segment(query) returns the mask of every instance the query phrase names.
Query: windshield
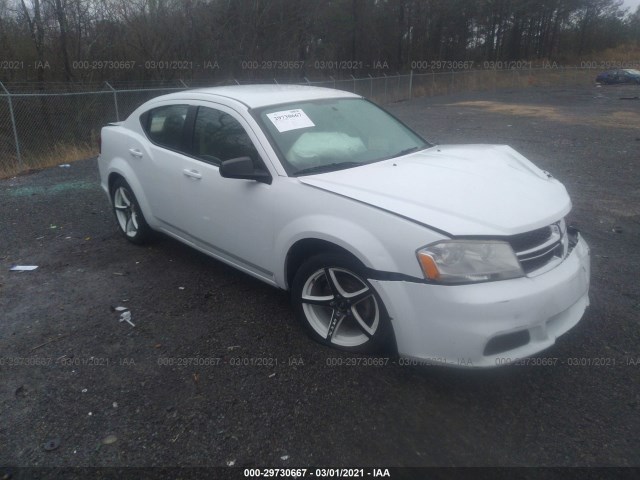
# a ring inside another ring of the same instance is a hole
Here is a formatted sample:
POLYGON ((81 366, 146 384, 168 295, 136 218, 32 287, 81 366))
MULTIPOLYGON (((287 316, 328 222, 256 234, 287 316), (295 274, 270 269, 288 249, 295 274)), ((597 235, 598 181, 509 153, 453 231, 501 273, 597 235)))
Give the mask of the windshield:
POLYGON ((429 147, 430 145, 400 122, 383 110, 366 100, 349 98, 317 100, 269 107, 260 110, 257 114, 262 124, 271 136, 286 170, 291 175, 302 175, 348 168, 391 158, 429 147))

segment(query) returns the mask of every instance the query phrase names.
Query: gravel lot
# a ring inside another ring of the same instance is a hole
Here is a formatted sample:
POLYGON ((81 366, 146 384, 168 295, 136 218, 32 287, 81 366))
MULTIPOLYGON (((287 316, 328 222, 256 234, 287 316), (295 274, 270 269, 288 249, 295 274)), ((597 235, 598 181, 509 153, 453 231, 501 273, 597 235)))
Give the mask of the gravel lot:
POLYGON ((514 366, 482 371, 406 366, 390 357, 384 366, 329 366, 355 357, 324 348, 308 339, 293 318, 287 295, 165 237, 147 247, 135 247, 120 237, 106 198, 98 186, 96 159, 0 181, 0 466, 227 466, 378 466, 640 466, 640 321, 640 101, 619 98, 638 96, 640 88, 632 87, 537 88, 426 98, 391 105, 389 109, 428 138, 439 143, 504 143, 512 146, 565 183, 574 202, 572 218, 592 248, 591 306, 580 324, 539 357, 556 359, 554 366, 514 366), (119 320, 116 306, 129 307, 135 328, 119 320), (219 365, 162 364, 195 357, 219 365), (32 272, 9 272, 13 264, 40 266, 32 272), (46 449, 50 440, 60 441, 56 449, 46 449))

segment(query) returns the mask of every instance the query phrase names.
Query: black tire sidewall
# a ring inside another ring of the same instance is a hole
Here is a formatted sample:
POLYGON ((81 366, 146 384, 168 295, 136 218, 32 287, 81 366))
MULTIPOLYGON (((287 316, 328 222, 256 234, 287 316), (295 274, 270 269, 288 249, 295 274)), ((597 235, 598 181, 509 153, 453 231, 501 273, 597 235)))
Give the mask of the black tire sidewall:
POLYGON ((359 353, 375 353, 393 349, 395 342, 390 320, 384 304, 376 290, 366 278, 365 269, 359 261, 349 255, 331 252, 318 254, 309 258, 298 268, 291 286, 291 299, 296 317, 310 337, 321 344, 344 351, 359 353), (331 343, 317 333, 308 321, 301 302, 302 290, 308 278, 320 269, 327 267, 343 268, 355 274, 373 292, 380 311, 380 324, 374 336, 364 345, 356 347, 343 347, 331 343))

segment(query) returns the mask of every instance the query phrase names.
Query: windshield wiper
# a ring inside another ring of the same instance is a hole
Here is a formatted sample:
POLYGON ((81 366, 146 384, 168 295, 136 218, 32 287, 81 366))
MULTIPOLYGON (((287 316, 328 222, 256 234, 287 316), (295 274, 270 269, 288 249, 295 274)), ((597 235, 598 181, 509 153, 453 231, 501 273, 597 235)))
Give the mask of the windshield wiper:
POLYGON ((328 164, 315 166, 302 169, 294 173, 295 177, 296 176, 314 173, 320 173, 324 172, 333 171, 364 165, 363 163, 359 162, 350 161, 348 162, 336 162, 328 164))
POLYGON ((395 158, 403 156, 408 154, 425 148, 426 147, 422 147, 414 146, 415 147, 408 148, 404 150, 403 150, 396 154, 388 158, 395 158))

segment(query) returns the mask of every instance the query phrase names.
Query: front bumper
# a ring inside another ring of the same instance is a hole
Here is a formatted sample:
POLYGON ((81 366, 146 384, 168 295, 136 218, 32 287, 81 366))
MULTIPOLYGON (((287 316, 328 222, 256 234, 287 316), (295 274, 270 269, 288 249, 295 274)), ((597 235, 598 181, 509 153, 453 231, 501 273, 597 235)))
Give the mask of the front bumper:
POLYGON ((586 242, 580 236, 576 245, 563 262, 551 270, 538 276, 469 285, 447 286, 407 282, 370 280, 381 297, 391 318, 400 356, 417 359, 426 364, 441 364, 464 367, 491 367, 507 364, 518 359, 531 356, 553 345, 556 339, 578 323, 589 303, 590 255, 586 242))

